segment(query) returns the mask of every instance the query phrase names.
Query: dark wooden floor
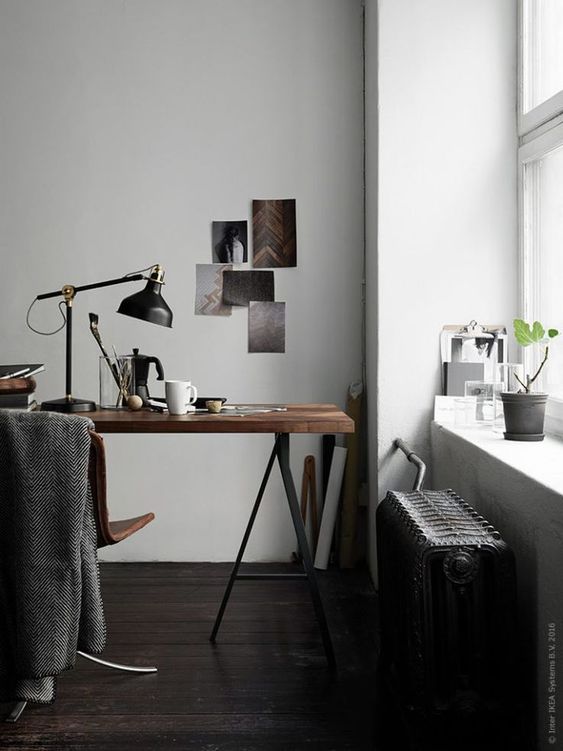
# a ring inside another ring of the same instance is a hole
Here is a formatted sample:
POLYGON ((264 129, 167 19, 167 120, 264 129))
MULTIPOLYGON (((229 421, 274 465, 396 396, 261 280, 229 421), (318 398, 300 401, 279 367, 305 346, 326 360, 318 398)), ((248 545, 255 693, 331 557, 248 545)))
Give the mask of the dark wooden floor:
MULTIPOLYGON (((157 664, 159 672, 153 675, 134 675, 113 671, 80 659, 75 669, 59 677, 57 701, 51 706, 30 706, 15 726, 0 722, 0 751, 274 751, 502 751, 524 751, 514 728, 503 727, 486 741, 472 741, 458 731, 426 734, 424 738, 411 732, 383 690, 377 691, 376 668, 378 646, 377 598, 366 570, 320 572, 320 584, 334 643, 338 668, 335 678, 328 671, 306 583, 298 581, 248 581, 236 583, 215 647, 208 639, 230 570, 230 564, 154 564, 104 564, 101 569, 109 636, 105 659, 139 664, 157 664)), ((296 569, 291 565, 247 565, 245 571, 296 569)), ((0 705, 3 714, 10 708, 0 705)))
MULTIPOLYGON (((0 748, 53 751, 151 751, 170 748, 182 751, 370 751, 374 748, 375 678, 377 644, 376 596, 366 571, 322 573, 320 582, 335 645, 339 673, 333 679, 328 672, 306 584, 298 581, 236 583, 216 645, 207 641, 231 565, 227 564, 106 564, 102 566, 103 589, 109 635, 105 659, 158 666, 159 674, 138 676, 115 672, 80 659, 75 669, 59 678, 57 701, 49 707, 30 706, 17 724, 0 726, 0 748)), ((278 565, 262 564, 245 570, 281 569, 278 565)))

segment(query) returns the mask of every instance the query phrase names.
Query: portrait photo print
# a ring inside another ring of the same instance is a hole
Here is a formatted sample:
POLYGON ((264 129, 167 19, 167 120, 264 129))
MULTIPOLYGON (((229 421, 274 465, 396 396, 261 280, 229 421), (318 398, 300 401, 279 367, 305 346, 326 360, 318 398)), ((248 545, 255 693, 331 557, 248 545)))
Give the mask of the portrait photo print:
POLYGON ((213 263, 234 264, 246 263, 248 259, 248 245, 247 238, 248 234, 247 221, 233 221, 229 222, 221 221, 212 221, 212 257, 213 263))

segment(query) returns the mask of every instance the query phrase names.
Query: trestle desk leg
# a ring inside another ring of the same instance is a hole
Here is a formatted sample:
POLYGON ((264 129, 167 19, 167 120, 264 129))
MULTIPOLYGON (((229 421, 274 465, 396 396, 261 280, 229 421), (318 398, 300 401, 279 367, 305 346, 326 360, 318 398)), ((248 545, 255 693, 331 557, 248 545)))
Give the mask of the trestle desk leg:
POLYGON ((330 669, 335 671, 336 665, 332 643, 310 551, 303 521, 301 515, 298 499, 290 467, 289 442, 289 434, 279 434, 277 444, 277 455, 291 515, 297 539, 309 585, 312 600, 316 616, 320 629, 327 661, 330 669))
POLYGON ((215 642, 218 631, 241 563, 264 493, 278 452, 279 436, 277 436, 274 445, 262 482, 247 525, 238 554, 229 579, 210 637, 210 642, 215 642))

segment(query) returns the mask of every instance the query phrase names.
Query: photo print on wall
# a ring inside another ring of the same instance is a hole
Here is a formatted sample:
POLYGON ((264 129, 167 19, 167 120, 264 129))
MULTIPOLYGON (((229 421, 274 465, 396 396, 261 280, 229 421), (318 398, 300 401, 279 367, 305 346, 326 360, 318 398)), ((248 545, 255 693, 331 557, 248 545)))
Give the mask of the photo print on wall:
POLYGON ((283 200, 253 200, 253 267, 258 268, 269 268, 296 267, 296 199, 285 199, 283 200))
POLYGON ((218 221, 212 221, 212 240, 213 252, 212 257, 213 263, 231 264, 237 264, 246 263, 248 259, 248 244, 247 240, 248 234, 247 225, 247 221, 234 221, 230 222, 218 221))
POLYGON ((225 305, 244 306, 248 306, 250 301, 272 301, 275 299, 274 290, 274 275, 273 271, 234 271, 228 270, 224 272, 223 281, 223 302, 225 305))
POLYGON ((251 301, 249 305, 249 336, 248 349, 249 353, 285 353, 285 302, 259 302, 251 301))
POLYGON ((228 264, 196 264, 196 283, 195 314, 200 315, 223 316, 230 316, 232 311, 230 305, 223 304, 223 272, 232 270, 232 266, 228 264))

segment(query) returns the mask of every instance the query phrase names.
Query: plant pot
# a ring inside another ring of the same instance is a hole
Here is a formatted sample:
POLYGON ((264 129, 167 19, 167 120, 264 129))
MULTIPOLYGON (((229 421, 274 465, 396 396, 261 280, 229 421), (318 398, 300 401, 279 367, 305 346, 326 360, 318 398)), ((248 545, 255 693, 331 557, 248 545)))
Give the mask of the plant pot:
POLYGON ((544 437, 543 429, 547 399, 547 394, 539 393, 522 393, 502 392, 501 396, 503 404, 506 431, 504 435, 505 439, 517 441, 542 441, 544 437))

